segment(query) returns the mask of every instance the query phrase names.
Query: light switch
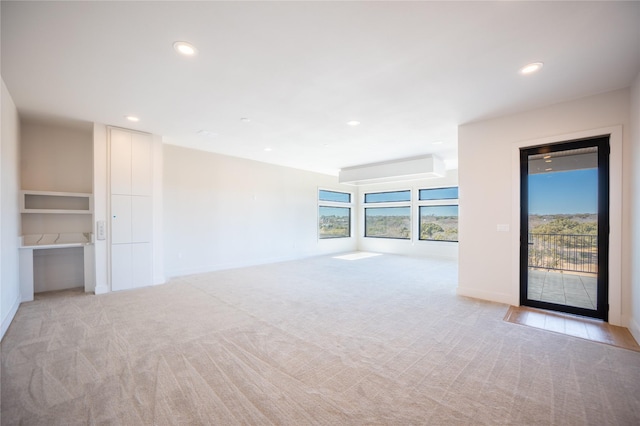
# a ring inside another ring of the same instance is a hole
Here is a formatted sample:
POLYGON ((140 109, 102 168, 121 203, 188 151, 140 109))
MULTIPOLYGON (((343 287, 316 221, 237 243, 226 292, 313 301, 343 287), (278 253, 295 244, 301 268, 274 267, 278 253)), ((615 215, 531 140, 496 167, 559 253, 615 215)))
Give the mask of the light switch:
POLYGON ((104 240, 105 238, 105 221, 103 220, 99 220, 101 221, 97 221, 97 231, 96 229, 97 239, 100 240, 104 240))

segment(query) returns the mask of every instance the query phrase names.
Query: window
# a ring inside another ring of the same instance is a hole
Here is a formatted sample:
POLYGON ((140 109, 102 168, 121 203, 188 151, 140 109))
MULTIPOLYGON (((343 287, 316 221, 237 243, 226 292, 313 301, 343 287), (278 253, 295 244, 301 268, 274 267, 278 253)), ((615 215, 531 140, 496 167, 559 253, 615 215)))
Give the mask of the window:
POLYGON ((318 233, 319 239, 346 238, 351 237, 351 194, 347 193, 320 189, 318 192, 319 207, 318 208, 318 233))
POLYGON ((365 194, 364 202, 367 203, 400 202, 406 202, 411 201, 411 190, 405 190, 403 191, 383 192, 369 193, 365 194))
POLYGON ((411 239, 411 190, 396 191, 367 193, 363 196, 365 204, 379 204, 379 206, 373 207, 366 207, 364 210, 364 236, 368 237, 402 239, 411 239))
POLYGON ((411 239, 411 208, 408 206, 400 207, 385 207, 365 208, 365 237, 391 238, 400 239, 411 239))
POLYGON ((319 239, 332 238, 339 238, 350 237, 351 209, 347 207, 339 207, 319 206, 319 239))
POLYGON ((431 200, 454 199, 458 199, 458 187, 445 187, 447 188, 424 189, 419 190, 419 200, 431 200))
POLYGON ((447 241, 458 242, 458 187, 446 187, 444 188, 423 189, 419 190, 419 239, 426 241, 447 241))
POLYGON ((421 240, 454 241, 458 241, 458 205, 440 205, 436 206, 419 206, 420 226, 419 231, 421 240))
POLYGON ((346 193, 333 191, 323 190, 319 190, 319 201, 326 201, 346 203, 351 203, 351 193, 346 193))

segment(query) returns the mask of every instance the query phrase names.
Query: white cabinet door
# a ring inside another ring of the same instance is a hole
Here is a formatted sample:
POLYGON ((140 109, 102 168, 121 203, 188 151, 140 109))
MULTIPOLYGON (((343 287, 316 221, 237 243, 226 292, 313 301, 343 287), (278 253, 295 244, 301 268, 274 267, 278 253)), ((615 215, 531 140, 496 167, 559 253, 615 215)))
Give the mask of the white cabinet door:
POLYGON ((131 242, 135 243, 144 242, 150 242, 152 238, 152 198, 147 196, 131 196, 132 203, 131 204, 132 208, 131 212, 132 216, 131 238, 131 242))
POLYGON ((152 247, 150 243, 140 243, 136 244, 131 244, 132 248, 132 258, 133 262, 132 277, 132 283, 134 288, 146 287, 152 285, 152 247))
POLYGON ((114 244, 111 248, 111 287, 112 291, 126 290, 133 288, 133 267, 132 244, 114 244))
POLYGON ((146 195, 150 196, 152 193, 152 144, 151 135, 146 135, 133 133, 131 141, 131 174, 132 178, 131 185, 131 195, 146 195))
POLYGON ((112 194, 131 194, 132 170, 131 139, 131 133, 116 129, 110 129, 110 181, 112 194))
POLYGON ((117 244, 128 243, 132 242, 132 197, 129 195, 111 195, 111 244, 117 244))

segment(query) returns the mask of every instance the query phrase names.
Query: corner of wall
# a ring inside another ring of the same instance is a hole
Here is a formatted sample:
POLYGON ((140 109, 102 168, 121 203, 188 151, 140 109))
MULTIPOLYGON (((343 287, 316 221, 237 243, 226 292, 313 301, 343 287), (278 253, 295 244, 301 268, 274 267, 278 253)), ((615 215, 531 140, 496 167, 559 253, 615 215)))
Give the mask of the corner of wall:
MULTIPOLYGON (((94 211, 93 226, 99 221, 103 221, 107 222, 108 213, 107 206, 107 130, 106 125, 98 123, 94 123, 93 142, 93 154, 94 158, 93 177, 94 211)), ((109 292, 107 245, 107 241, 96 239, 94 244, 95 274, 95 283, 94 294, 103 294, 109 292)))
MULTIPOLYGON (((640 217, 640 71, 636 77, 631 87, 630 117, 631 137, 631 168, 630 172, 631 176, 630 191, 630 218, 635 218, 640 217)), ((632 260, 630 274, 631 305, 631 309, 629 321, 629 329, 636 340, 640 342, 640 263, 632 260)), ((637 221, 631 220, 630 222, 631 230, 630 259, 638 259, 640 256, 640 225, 637 221)))
POLYGON ((21 301, 19 295, 11 305, 9 311, 3 316, 0 331, 0 340, 3 338, 18 310, 21 301))
POLYGON ((2 250, 2 256, 0 260, 0 317, 2 321, 0 331, 0 338, 3 337, 18 309, 20 301, 19 250, 20 221, 19 204, 20 178, 19 173, 20 161, 19 157, 20 121, 16 106, 3 80, 1 79, 1 93, 0 97, 1 111, 0 161, 2 173, 0 183, 0 243, 2 250))

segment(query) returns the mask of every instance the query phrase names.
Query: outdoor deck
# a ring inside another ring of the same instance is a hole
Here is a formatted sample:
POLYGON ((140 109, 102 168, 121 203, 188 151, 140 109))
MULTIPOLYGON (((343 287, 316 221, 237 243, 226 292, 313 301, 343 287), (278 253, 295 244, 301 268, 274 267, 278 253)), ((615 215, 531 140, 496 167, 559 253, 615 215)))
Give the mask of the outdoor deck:
POLYGON ((596 310, 597 290, 597 281, 596 274, 569 272, 550 271, 537 269, 529 269, 528 294, 529 299, 572 306, 596 310))

